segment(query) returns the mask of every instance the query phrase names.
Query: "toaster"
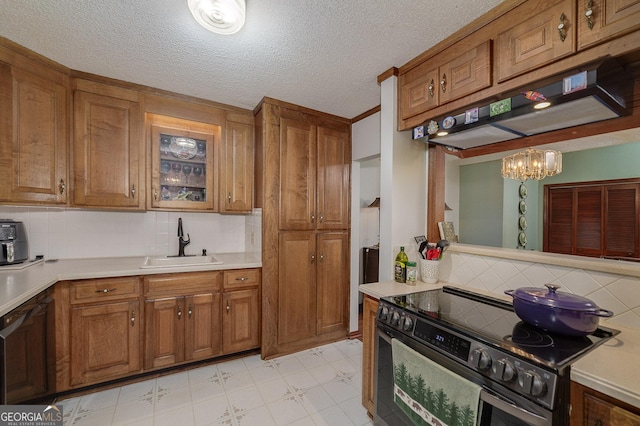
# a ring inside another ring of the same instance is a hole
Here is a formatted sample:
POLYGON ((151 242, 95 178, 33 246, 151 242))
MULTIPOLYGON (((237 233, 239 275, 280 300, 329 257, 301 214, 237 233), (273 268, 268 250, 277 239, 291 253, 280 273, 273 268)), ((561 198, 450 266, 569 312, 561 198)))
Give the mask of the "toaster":
POLYGON ((29 253, 27 235, 24 225, 22 222, 5 219, 0 219, 0 265, 5 265, 22 263, 28 259, 29 253))

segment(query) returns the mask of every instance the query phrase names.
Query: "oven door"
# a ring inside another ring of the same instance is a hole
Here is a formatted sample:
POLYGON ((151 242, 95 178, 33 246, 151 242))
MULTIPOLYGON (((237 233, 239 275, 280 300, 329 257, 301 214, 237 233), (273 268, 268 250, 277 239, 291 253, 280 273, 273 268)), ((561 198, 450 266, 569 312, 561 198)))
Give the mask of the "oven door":
POLYGON ((553 412, 541 407, 503 387, 490 381, 457 362, 403 334, 378 323, 376 330, 376 334, 374 366, 376 373, 374 379, 375 392, 374 397, 374 425, 415 425, 394 402, 393 362, 391 340, 395 338, 425 356, 456 374, 482 386, 480 397, 482 405, 479 426, 541 426, 553 424, 553 412))

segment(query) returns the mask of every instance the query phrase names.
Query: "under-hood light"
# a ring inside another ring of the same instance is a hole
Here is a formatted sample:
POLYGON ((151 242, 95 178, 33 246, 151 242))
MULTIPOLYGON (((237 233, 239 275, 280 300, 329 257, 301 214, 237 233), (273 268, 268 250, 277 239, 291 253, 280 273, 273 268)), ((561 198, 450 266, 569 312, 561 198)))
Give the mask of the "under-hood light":
POLYGON ((534 109, 538 110, 542 109, 547 108, 552 105, 551 104, 551 103, 547 101, 543 101, 545 102, 540 102, 534 105, 534 109))

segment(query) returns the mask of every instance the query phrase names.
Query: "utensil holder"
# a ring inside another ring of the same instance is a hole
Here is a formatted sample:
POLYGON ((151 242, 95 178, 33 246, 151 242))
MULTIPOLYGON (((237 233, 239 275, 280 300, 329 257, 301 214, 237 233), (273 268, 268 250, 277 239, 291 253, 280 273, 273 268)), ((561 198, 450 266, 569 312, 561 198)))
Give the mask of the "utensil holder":
POLYGON ((421 278, 423 282, 428 283, 437 283, 439 279, 439 260, 430 260, 420 259, 420 264, 421 278))

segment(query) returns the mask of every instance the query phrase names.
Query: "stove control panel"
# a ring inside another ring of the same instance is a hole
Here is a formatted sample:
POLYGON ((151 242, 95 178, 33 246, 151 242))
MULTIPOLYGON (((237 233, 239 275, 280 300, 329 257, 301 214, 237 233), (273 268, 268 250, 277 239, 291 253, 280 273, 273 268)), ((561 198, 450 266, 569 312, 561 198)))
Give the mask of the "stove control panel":
POLYGON ((445 354, 478 373, 550 409, 554 409, 555 388, 558 380, 557 375, 530 362, 515 356, 498 346, 490 345, 472 338, 434 320, 426 319, 381 300, 377 317, 379 321, 433 349, 445 354))

